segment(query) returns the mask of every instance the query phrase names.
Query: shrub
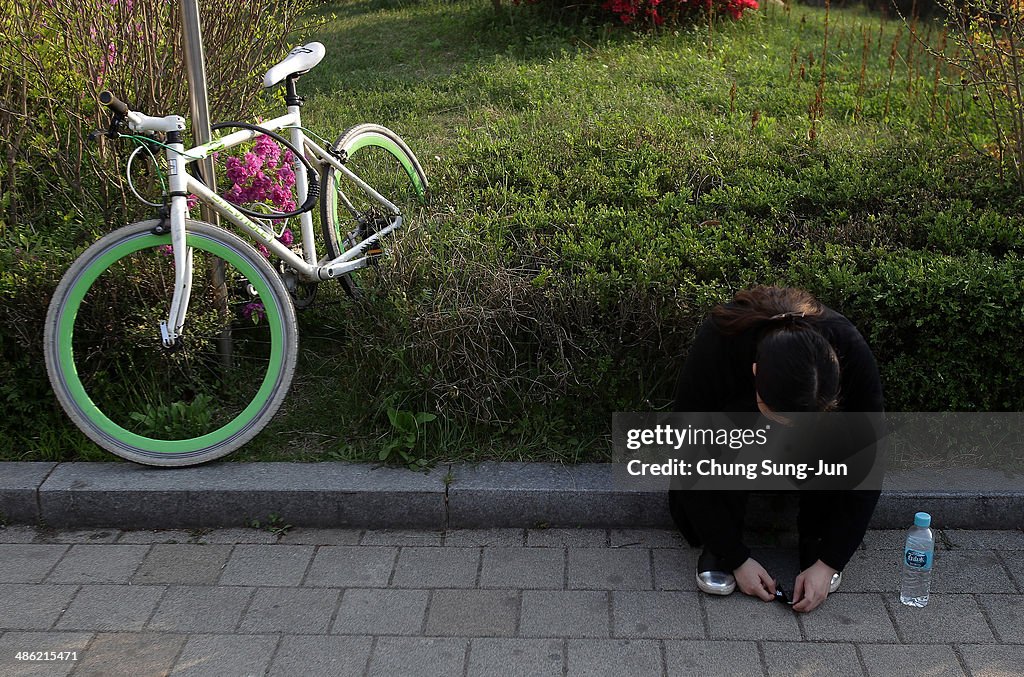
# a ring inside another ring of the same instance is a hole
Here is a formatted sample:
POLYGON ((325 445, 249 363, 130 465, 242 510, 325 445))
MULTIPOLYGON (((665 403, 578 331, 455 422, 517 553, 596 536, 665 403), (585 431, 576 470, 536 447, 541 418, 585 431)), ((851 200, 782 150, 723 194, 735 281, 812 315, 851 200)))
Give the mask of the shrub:
POLYGON ((1014 197, 974 179, 992 159, 953 156, 953 145, 895 137, 875 145, 777 140, 777 145, 755 143, 742 134, 704 142, 693 152, 673 120, 652 116, 645 121, 575 119, 563 128, 525 132, 503 127, 492 136, 463 139, 433 179, 436 193, 453 202, 440 221, 421 229, 396 262, 382 264, 386 282, 353 341, 369 348, 370 373, 387 374, 383 392, 402 392, 404 408, 437 412, 448 419, 493 422, 559 414, 583 432, 605 429, 609 412, 664 406, 695 327, 714 304, 755 283, 803 286, 855 321, 878 356, 889 406, 895 410, 1021 410, 1024 358, 1014 342, 1022 324, 1024 239, 1014 197))
POLYGON ((1009 172, 1019 187, 1024 188, 1024 91, 1020 82, 1024 69, 1024 5, 1018 0, 936 0, 944 13, 952 50, 940 50, 939 56, 947 60, 961 73, 960 83, 981 106, 993 128, 994 137, 980 144, 985 152, 989 152, 1000 161, 1000 170, 1009 172))
MULTIPOLYGON (((100 91, 110 89, 133 108, 153 115, 188 114, 188 91, 181 47, 182 35, 180 5, 162 0, 89 0, 82 2, 45 0, 3 1, 0 5, 0 137, 6 142, 6 162, 0 170, 4 199, 0 206, 0 221, 55 221, 69 215, 73 220, 88 221, 107 215, 127 219, 135 201, 124 197, 118 151, 109 153, 86 142, 90 131, 104 127, 109 114, 95 102, 100 91)), ((309 27, 308 12, 315 0, 274 0, 264 3, 216 1, 203 3, 201 20, 206 51, 210 113, 213 120, 248 118, 261 88, 260 73, 287 51, 293 32, 309 27)))
POLYGON ((742 19, 745 10, 757 10, 759 6, 757 0, 582 0, 578 2, 567 2, 563 0, 513 0, 515 4, 545 4, 552 8, 566 8, 593 13, 607 20, 615 20, 624 25, 637 26, 649 26, 678 25, 717 15, 727 15, 736 20, 742 19))
POLYGON ((1019 385, 1024 381, 1024 346, 1018 338, 1024 322, 1024 262, 1017 253, 1000 258, 974 251, 955 256, 917 250, 885 251, 833 247, 824 251, 808 252, 798 257, 787 279, 818 294, 822 300, 843 311, 859 327, 878 358, 889 408, 907 411, 1024 411, 1024 396, 1019 385))
POLYGON ((741 18, 746 9, 757 10, 759 6, 757 0, 606 0, 600 5, 602 9, 616 16, 623 24, 650 23, 660 26, 667 22, 672 25, 706 14, 726 14, 737 20, 741 18))

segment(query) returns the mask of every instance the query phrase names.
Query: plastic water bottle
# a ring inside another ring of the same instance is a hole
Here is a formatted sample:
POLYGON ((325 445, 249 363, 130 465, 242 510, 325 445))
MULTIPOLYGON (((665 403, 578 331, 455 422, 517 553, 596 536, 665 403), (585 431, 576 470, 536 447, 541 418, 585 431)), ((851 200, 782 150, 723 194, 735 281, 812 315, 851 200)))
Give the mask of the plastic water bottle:
POLYGON ((934 547, 934 537, 930 528, 931 516, 923 511, 915 514, 914 525, 908 532, 903 555, 902 578, 900 600, 903 604, 916 607, 924 607, 928 603, 934 547))

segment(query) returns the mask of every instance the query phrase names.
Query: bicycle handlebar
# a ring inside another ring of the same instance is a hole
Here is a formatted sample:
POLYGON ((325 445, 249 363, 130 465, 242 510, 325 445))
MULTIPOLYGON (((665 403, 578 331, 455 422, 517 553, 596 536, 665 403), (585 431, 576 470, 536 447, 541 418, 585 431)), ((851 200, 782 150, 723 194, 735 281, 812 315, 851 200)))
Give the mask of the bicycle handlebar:
POLYGON ((106 133, 108 138, 117 138, 120 134, 121 130, 127 127, 137 134, 160 133, 169 134, 183 132, 186 126, 185 119, 176 115, 171 115, 158 118, 145 115, 137 111, 130 110, 128 106, 111 92, 105 90, 99 94, 98 99, 101 105, 105 106, 114 114, 110 121, 110 125, 106 133))
MULTIPOLYGON (((307 173, 307 196, 303 204, 293 211, 268 214, 251 211, 236 205, 239 211, 252 218, 290 218, 311 210, 316 204, 319 194, 319 175, 315 168, 306 158, 303 152, 279 135, 267 129, 247 123, 235 121, 215 124, 211 126, 211 130, 227 127, 236 127, 251 130, 270 137, 292 152, 304 167, 307 173)), ((132 113, 126 104, 120 100, 111 91, 105 90, 98 97, 100 103, 119 116, 111 120, 111 126, 106 135, 111 138, 117 138, 117 127, 130 115, 133 129, 143 128, 143 122, 155 123, 144 127, 145 131, 179 132, 184 130, 185 120, 177 116, 168 116, 164 118, 151 118, 136 112, 132 113)))
POLYGON ((129 113, 129 109, 127 105, 121 101, 111 92, 105 90, 99 94, 99 102, 113 111, 118 114, 124 116, 129 113))

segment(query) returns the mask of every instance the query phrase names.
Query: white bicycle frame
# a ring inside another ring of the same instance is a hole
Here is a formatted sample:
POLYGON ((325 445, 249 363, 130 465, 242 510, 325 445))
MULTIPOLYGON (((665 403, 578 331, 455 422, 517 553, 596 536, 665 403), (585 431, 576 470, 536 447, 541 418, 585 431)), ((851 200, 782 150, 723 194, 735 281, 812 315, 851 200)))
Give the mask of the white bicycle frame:
MULTIPOLYGON (((166 151, 170 200, 170 226, 175 268, 175 284, 167 320, 160 323, 161 339, 165 346, 173 346, 184 326, 191 292, 193 271, 192 249, 186 245, 187 194, 194 194, 223 218, 242 229, 297 272, 300 278, 309 282, 329 280, 366 266, 371 259, 364 254, 378 240, 401 226, 402 217, 400 209, 346 167, 337 157, 308 138, 302 131, 299 106, 288 106, 288 113, 258 126, 274 132, 289 128, 291 143, 311 160, 330 165, 393 215, 391 223, 331 260, 319 260, 315 244, 312 210, 300 214, 302 257, 277 240, 274 232, 243 214, 230 203, 186 171, 186 166, 218 151, 234 147, 256 138, 260 132, 243 129, 202 145, 187 149, 180 143, 168 144, 166 151)), ((166 132, 184 130, 184 118, 174 115, 157 118, 131 111, 126 115, 130 128, 138 132, 166 132)), ((297 201, 303 204, 308 193, 306 170, 296 158, 295 169, 297 201)), ((350 200, 339 190, 339 196, 351 212, 356 212, 350 200)))

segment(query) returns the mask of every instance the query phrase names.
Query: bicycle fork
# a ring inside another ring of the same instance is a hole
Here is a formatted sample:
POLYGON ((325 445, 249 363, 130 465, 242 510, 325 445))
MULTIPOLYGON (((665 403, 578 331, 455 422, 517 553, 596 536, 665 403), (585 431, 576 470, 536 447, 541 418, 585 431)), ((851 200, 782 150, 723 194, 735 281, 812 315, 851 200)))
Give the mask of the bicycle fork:
POLYGON ((193 267, 193 249, 186 244, 186 232, 185 223, 188 215, 187 196, 187 179, 183 154, 184 148, 183 143, 170 143, 167 150, 168 179, 170 202, 170 227, 175 276, 174 286, 168 318, 160 323, 161 341, 165 348, 172 348, 178 339, 184 324, 192 289, 193 267))

